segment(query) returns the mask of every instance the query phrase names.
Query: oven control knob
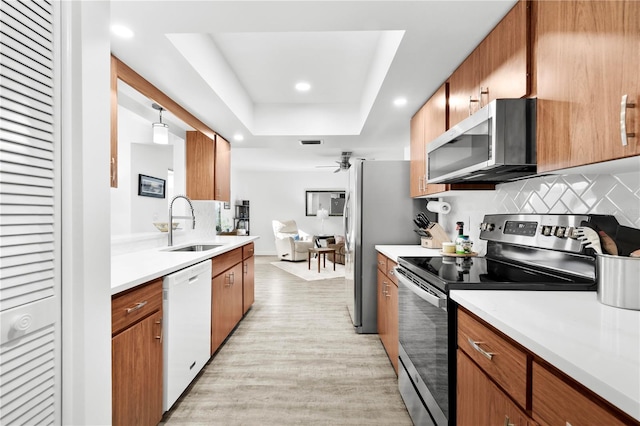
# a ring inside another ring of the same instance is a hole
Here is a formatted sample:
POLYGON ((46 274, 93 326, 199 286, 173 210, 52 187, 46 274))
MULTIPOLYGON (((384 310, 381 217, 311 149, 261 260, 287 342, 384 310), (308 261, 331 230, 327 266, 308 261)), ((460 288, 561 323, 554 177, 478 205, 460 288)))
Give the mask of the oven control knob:
POLYGON ((568 227, 566 233, 565 231, 565 236, 572 239, 577 239, 578 235, 577 234, 576 228, 572 227, 568 227))
POLYGON ((566 227, 558 226, 560 227, 557 227, 555 234, 556 237, 563 238, 565 235, 566 227))
POLYGON ((492 223, 487 223, 486 225, 486 229, 489 231, 493 231, 495 229, 495 225, 492 223))
POLYGON ((542 229, 541 233, 546 236, 547 236, 551 235, 552 227, 550 226, 543 226, 542 229))

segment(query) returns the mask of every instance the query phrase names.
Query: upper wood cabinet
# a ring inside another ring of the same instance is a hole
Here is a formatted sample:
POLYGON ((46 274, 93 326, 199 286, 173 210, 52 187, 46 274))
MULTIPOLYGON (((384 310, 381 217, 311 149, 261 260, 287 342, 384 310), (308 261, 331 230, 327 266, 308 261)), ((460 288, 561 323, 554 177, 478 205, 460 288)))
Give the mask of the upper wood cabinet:
POLYGON ((215 167, 214 172, 215 176, 214 180, 215 186, 215 195, 214 200, 230 202, 230 143, 219 135, 216 135, 215 154, 215 167))
POLYGON ((186 136, 186 192, 188 197, 194 200, 207 200, 230 201, 230 146, 228 142, 217 134, 215 141, 202 133, 197 131, 187 131, 186 136))
POLYGON ((411 118, 410 125, 410 197, 419 197, 424 195, 424 191, 426 176, 426 166, 424 124, 424 115, 426 104, 411 118))
POLYGON ((449 79, 450 87, 450 113, 449 118, 450 126, 454 126, 480 108, 495 99, 506 98, 519 98, 527 96, 530 91, 530 34, 530 3, 525 0, 520 0, 511 10, 456 70, 449 79))
POLYGON ((537 125, 537 149, 538 173, 632 156, 640 154, 640 118, 640 2, 627 0, 623 1, 536 1, 534 11, 535 32, 536 88, 538 100, 537 125), (621 122, 626 122, 626 133, 635 133, 635 137, 628 137, 627 146, 622 145, 621 122), (627 103, 635 104, 635 108, 622 108, 621 101, 624 94, 628 95, 627 103), (626 120, 621 120, 621 111, 626 112, 626 120))

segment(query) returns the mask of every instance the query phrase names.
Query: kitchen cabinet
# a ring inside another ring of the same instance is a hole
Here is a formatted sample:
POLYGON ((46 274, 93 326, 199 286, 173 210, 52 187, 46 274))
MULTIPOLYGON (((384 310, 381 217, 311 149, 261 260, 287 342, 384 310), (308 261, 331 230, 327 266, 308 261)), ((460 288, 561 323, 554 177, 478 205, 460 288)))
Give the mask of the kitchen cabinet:
POLYGON ((504 425, 525 426, 529 424, 535 424, 517 405, 513 403, 462 350, 457 350, 457 372, 459 377, 464 377, 464 381, 457 384, 457 404, 458 408, 456 420, 458 425, 504 425))
POLYGON ((116 295, 112 298, 112 424, 117 425, 157 425, 162 418, 163 362, 162 325, 162 279, 157 279, 127 292, 116 295))
POLYGON ((425 145, 424 122, 425 109, 427 108, 427 103, 419 109, 411 119, 410 124, 410 196, 414 198, 423 196, 426 178, 426 156, 425 145))
POLYGON ((211 354, 215 353, 243 316, 243 267, 242 248, 240 247, 212 258, 212 295, 211 334, 211 354))
POLYGON ((216 135, 215 142, 215 157, 214 176, 215 190, 214 199, 218 201, 223 201, 230 202, 230 143, 219 135, 216 135))
POLYGON ((188 197, 193 200, 215 200, 215 141, 199 131, 186 131, 186 192, 188 197))
POLYGON ((637 424, 634 420, 583 386, 546 363, 543 359, 530 352, 468 311, 458 307, 456 404, 458 424, 503 424, 526 425, 605 424, 610 425, 637 424))
POLYGON ((538 100, 537 123, 537 151, 538 173, 626 157, 640 155, 640 123, 640 48, 640 1, 626 0, 622 1, 543 1, 535 3, 535 89, 538 100), (628 137, 626 147, 621 141, 621 121, 626 123, 626 133, 634 133, 635 137, 628 137), (634 108, 621 105, 622 95, 628 95, 627 103, 636 104, 634 108), (626 120, 620 120, 623 110, 626 114, 626 120))
POLYGON ((254 252, 254 243, 252 242, 242 247, 243 261, 243 315, 246 314, 254 302, 255 263, 254 252))
POLYGON ((527 96, 531 90, 530 71, 530 1, 520 0, 454 72, 449 79, 450 92, 449 103, 449 122, 452 127, 494 99, 509 98, 519 98, 527 96))
POLYGON ((377 298, 378 307, 377 312, 377 321, 378 333, 397 376, 398 373, 398 284, 393 269, 397 265, 394 261, 379 253, 377 256, 378 261, 377 282, 378 285, 377 298))

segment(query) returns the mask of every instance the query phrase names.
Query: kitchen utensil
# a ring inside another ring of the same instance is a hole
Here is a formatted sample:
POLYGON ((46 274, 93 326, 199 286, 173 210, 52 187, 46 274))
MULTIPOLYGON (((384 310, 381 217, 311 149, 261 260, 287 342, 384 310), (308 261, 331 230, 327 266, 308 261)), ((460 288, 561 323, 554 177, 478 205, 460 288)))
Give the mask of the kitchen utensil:
POLYGON ((638 276, 640 276, 640 258, 619 256, 615 256, 604 254, 598 254, 596 257, 596 270, 597 290, 598 300, 602 303, 611 306, 628 309, 640 310, 640 286, 638 282, 638 276))
POLYGON ((595 230, 586 226, 576 227, 576 232, 577 238, 584 247, 593 249, 597 254, 603 254, 602 249, 600 243, 600 238, 595 230))
POLYGON ((600 243, 602 247, 605 254, 615 255, 619 255, 617 246, 613 239, 604 231, 600 230, 598 234, 600 238, 600 243))
POLYGON ((422 212, 421 211, 418 215, 420 219, 425 225, 425 227, 429 227, 431 223, 431 221, 427 216, 427 215, 422 212))

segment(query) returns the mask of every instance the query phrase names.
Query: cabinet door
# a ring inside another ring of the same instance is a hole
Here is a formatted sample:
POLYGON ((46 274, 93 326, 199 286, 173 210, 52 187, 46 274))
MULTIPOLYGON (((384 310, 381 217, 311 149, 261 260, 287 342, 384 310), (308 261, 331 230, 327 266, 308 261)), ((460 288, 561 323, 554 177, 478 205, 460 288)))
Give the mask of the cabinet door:
POLYGON ((245 315, 254 302, 254 285, 255 277, 254 272, 255 266, 254 257, 252 256, 243 261, 243 313, 245 315))
POLYGON ((243 288, 242 284, 243 270, 242 262, 212 278, 212 306, 211 347, 212 355, 224 341, 243 316, 243 288))
POLYGON ((426 178, 427 169, 426 148, 429 143, 443 133, 448 129, 448 84, 444 83, 434 94, 425 105, 424 120, 424 126, 425 142, 423 158, 424 166, 424 187, 421 195, 427 195, 435 193, 444 192, 450 189, 450 185, 442 184, 428 184, 426 178))
POLYGON ((230 201, 230 143, 219 135, 216 135, 215 146, 215 176, 214 180, 215 186, 215 195, 214 199, 218 201, 230 201))
POLYGON ((412 117, 410 124, 410 197, 418 197, 422 195, 425 183, 426 170, 425 167, 425 148, 424 125, 424 115, 425 105, 412 117))
POLYGON ((537 122, 537 151, 538 171, 542 172, 593 163, 640 154, 639 132, 640 90, 640 2, 630 0, 626 1, 537 1, 536 69, 538 105, 537 122), (627 147, 621 143, 621 97, 626 94, 629 102, 637 104, 635 108, 626 109, 627 132, 634 132, 636 137, 628 139, 627 147))
POLYGON ((162 343, 162 312, 157 312, 113 337, 112 342, 112 398, 113 402, 112 411, 112 421, 114 425, 157 425, 162 418, 163 358, 162 343))
POLYGON ((457 350, 457 378, 456 382, 457 402, 457 425, 508 425, 519 426, 533 423, 529 417, 498 388, 473 362, 463 351, 457 350))
POLYGON ((187 131, 186 135, 186 188, 187 196, 193 200, 215 200, 214 186, 215 148, 215 142, 211 139, 202 133, 197 131, 187 131))
POLYGON ((389 284, 385 274, 379 269, 377 271, 377 305, 378 303, 377 312, 377 330, 380 338, 386 350, 386 345, 385 345, 387 336, 386 333, 386 298, 385 296, 386 292, 386 288, 389 284))
POLYGON ((508 13, 467 58, 450 77, 450 109, 449 122, 450 126, 454 126, 474 112, 494 99, 503 98, 520 98, 528 95, 530 87, 529 69, 529 1, 521 0, 508 13))
POLYGON ((398 329, 398 289, 397 284, 391 283, 388 286, 386 307, 387 311, 387 317, 386 330, 388 338, 387 339, 387 352, 397 376, 398 372, 398 346, 399 342, 398 329))

